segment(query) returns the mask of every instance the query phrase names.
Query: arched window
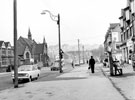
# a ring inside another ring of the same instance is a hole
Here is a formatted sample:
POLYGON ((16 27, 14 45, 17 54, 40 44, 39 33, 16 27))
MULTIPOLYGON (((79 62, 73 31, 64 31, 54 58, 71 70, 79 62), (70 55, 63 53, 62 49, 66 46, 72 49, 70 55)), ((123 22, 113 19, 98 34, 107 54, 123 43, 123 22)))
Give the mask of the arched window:
POLYGON ((30 53, 26 52, 26 59, 27 59, 31 58, 29 56, 29 54, 30 53))

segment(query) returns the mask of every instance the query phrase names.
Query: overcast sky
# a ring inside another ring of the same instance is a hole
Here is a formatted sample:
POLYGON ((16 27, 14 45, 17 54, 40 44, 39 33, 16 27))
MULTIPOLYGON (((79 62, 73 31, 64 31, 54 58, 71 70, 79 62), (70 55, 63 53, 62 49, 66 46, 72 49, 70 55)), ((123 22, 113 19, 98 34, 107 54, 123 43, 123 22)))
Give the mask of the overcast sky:
MULTIPOLYGON (((56 15, 60 14, 61 22, 61 40, 62 44, 77 44, 77 39, 80 39, 80 43, 83 44, 103 44, 105 35, 110 23, 118 23, 120 22, 118 18, 120 17, 121 13, 121 9, 126 7, 126 4, 127 0, 17 0, 17 24, 18 38, 21 36, 27 38, 28 32, 29 27, 30 29, 32 34, 32 38, 37 42, 43 43, 43 38, 44 36, 48 45, 53 45, 58 44, 58 26, 56 22, 51 20, 49 14, 41 15, 42 10, 47 10, 51 11, 52 14, 56 15)), ((9 41, 12 45, 13 43, 13 0, 0 0, 0 40, 4 40, 5 42, 9 41)))

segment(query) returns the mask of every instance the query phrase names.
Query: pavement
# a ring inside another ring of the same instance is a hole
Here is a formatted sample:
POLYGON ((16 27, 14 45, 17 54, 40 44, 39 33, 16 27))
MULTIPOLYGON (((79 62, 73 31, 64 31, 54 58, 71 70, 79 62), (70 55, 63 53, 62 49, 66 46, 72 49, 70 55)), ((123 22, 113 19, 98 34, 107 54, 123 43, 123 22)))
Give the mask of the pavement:
POLYGON ((125 99, 126 100, 135 100, 135 71, 133 71, 133 67, 129 64, 125 64, 125 65, 126 66, 122 67, 123 73, 123 75, 119 76, 110 76, 110 72, 109 70, 111 69, 107 68, 102 67, 102 70, 107 78, 111 81, 113 85, 125 99))
POLYGON ((0 92, 0 100, 135 100, 134 94, 135 86, 133 83, 134 79, 135 79, 134 72, 131 71, 129 67, 125 67, 125 69, 123 69, 123 76, 111 77, 109 74, 108 68, 104 68, 100 65, 98 64, 95 69, 95 73, 93 74, 87 70, 88 66, 87 65, 83 65, 78 67, 76 67, 71 71, 67 73, 64 73, 57 77, 59 79, 54 81, 35 82, 31 82, 26 84, 20 85, 19 84, 19 88, 11 88, 1 91, 0 92), (102 70, 104 74, 102 74, 101 70, 102 68, 102 70))

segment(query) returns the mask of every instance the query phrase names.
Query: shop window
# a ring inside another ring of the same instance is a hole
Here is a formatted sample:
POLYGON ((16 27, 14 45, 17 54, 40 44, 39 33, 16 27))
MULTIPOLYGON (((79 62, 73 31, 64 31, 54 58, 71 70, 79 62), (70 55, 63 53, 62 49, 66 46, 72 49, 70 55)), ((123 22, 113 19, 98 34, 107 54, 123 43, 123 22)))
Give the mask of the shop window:
POLYGON ((132 52, 132 50, 129 50, 130 55, 132 52))
POLYGON ((129 55, 129 60, 131 60, 131 55, 129 55))

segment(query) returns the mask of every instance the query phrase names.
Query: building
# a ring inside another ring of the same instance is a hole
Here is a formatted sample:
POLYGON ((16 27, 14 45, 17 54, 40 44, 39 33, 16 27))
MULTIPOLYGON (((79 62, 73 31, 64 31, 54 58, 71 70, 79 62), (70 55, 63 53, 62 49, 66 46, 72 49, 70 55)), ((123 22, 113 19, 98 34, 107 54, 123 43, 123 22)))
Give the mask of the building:
POLYGON ((8 67, 8 65, 9 65, 13 64, 14 60, 14 57, 13 48, 10 43, 11 42, 8 42, 0 41, 0 72, 6 71, 8 67))
POLYGON ((34 40, 32 40, 32 35, 30 30, 29 28, 28 34, 28 38, 25 38, 21 36, 19 38, 17 41, 17 47, 18 63, 19 65, 24 64, 28 64, 32 63, 43 62, 44 66, 47 66, 49 60, 48 51, 47 43, 46 42, 44 37, 43 39, 43 43, 36 43, 36 41, 34 40))
POLYGON ((121 17, 119 17, 120 21, 120 26, 122 31, 121 32, 121 40, 122 44, 121 45, 123 60, 127 62, 127 63, 131 63, 131 56, 134 50, 134 46, 135 42, 134 44, 135 38, 134 40, 135 33, 134 26, 135 28, 134 24, 135 26, 135 20, 134 22, 135 18, 135 11, 134 4, 135 6, 134 0, 127 0, 127 7, 126 7, 123 9, 121 9, 121 17))
POLYGON ((105 53, 107 59, 108 55, 108 52, 107 54, 108 48, 109 47, 111 47, 111 50, 113 58, 117 58, 115 59, 120 60, 122 57, 122 52, 120 48, 121 42, 121 38, 120 31, 121 33, 120 24, 118 23, 111 23, 109 27, 105 36, 104 47, 105 51, 104 49, 105 53))

